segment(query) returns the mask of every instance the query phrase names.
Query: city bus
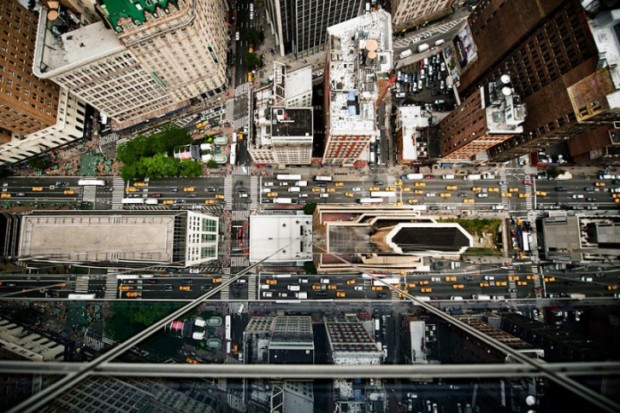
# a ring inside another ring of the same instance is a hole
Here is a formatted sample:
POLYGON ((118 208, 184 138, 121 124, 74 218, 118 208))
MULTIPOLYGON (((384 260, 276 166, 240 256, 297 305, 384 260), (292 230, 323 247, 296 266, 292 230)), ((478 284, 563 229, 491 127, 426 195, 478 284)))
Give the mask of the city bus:
POLYGON ((317 175, 313 177, 313 180, 316 182, 332 182, 333 180, 332 176, 323 176, 317 175))
POLYGON ((275 198, 273 202, 275 204, 291 204, 293 203, 292 198, 275 198))
POLYGON ((396 197, 396 192, 388 191, 371 191, 370 195, 374 198, 389 198, 396 197))
POLYGON ((144 198, 126 198, 122 199, 122 205, 131 204, 144 204, 145 202, 144 198))
POLYGON ((231 317, 230 315, 226 315, 225 318, 225 337, 226 341, 231 341, 231 317))
POLYGON ((383 202, 383 198, 361 198, 357 200, 357 203, 364 204, 381 203, 383 202))
POLYGON ((69 300, 91 300, 95 299, 95 294, 69 294, 68 297, 69 300))
POLYGON ((231 166, 234 166, 236 162, 236 148, 237 144, 236 143, 232 143, 230 149, 230 158, 229 162, 231 166))
POLYGON ((105 186, 105 182, 104 180, 92 179, 81 179, 77 182, 79 186, 105 186))
POLYGON ((276 177, 277 180, 284 181, 299 181, 302 179, 301 176, 302 175, 294 174, 278 174, 276 177))
POLYGON ((385 286, 384 282, 385 283, 390 284, 399 284, 401 280, 400 279, 399 277, 384 277, 386 278, 381 278, 381 281, 375 280, 373 280, 373 286, 385 286))

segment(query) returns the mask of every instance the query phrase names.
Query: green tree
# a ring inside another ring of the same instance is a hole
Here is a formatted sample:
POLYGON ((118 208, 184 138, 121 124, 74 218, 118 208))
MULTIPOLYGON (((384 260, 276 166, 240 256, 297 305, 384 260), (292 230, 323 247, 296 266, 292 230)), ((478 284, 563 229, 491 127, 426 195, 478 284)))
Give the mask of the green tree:
POLYGON ((197 177, 202 175, 202 163, 192 160, 183 160, 180 162, 179 175, 183 177, 197 177))
POLYGON ((550 167, 546 169, 546 174, 548 178, 555 179, 560 175, 562 175, 565 171, 561 169, 554 167, 550 167))
POLYGON ((137 169, 136 164, 130 164, 124 165, 121 167, 120 174, 122 179, 126 181, 128 180, 132 180, 137 178, 137 169))
POLYGON ((214 160, 212 159, 207 162, 207 167, 210 168, 218 168, 219 166, 219 164, 214 160))
POLYGON ((262 55, 250 54, 249 53, 247 59, 248 69, 250 70, 254 70, 262 68, 264 65, 264 60, 262 55))
POLYGON ((315 265, 313 261, 307 261, 305 262, 304 263, 304 269, 306 272, 306 274, 317 274, 316 266, 315 265))
POLYGON ((49 154, 44 154, 28 161, 29 165, 33 168, 38 169, 44 169, 50 167, 53 163, 51 158, 49 154))
POLYGON ((126 302, 114 302, 110 308, 112 314, 109 318, 105 320, 105 330, 107 335, 117 341, 123 341, 140 331, 166 316, 180 307, 178 303, 148 303, 126 302))
POLYGON ((315 203, 308 203, 304 205, 304 213, 308 215, 312 215, 314 212, 316 208, 317 204, 315 203))

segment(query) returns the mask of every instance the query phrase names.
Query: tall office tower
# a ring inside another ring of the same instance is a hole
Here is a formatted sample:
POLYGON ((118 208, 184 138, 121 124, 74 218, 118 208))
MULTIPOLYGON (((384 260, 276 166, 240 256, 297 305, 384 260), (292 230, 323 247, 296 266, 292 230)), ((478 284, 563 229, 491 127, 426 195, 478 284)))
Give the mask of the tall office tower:
POLYGON ((392 22, 395 32, 420 24, 426 21, 439 18, 451 12, 454 4, 456 0, 393 0, 391 9, 392 15, 392 22))
POLYGON ((380 98, 388 86, 389 80, 388 75, 393 66, 391 17, 389 13, 379 10, 328 28, 327 50, 325 70, 325 102, 324 106, 326 131, 323 163, 330 165, 352 165, 359 160, 367 161, 367 151, 369 144, 380 136, 376 121, 380 98))
POLYGON ((0 1, 0 17, 3 22, 4 30, 0 31, 0 88, 0 144, 0 164, 9 164, 19 162, 47 150, 70 142, 83 136, 83 126, 85 109, 83 104, 68 96, 66 92, 50 81, 39 79, 33 74, 31 65, 33 61, 37 27, 37 16, 16 0, 0 1))
MULTIPOLYGON (((537 2, 490 1, 484 4, 470 18, 473 39, 479 49, 478 58, 462 74, 460 88, 466 95, 472 93, 478 84, 483 84, 504 74, 509 74, 515 91, 520 96, 527 107, 528 115, 523 125, 524 134, 504 141, 489 150, 489 155, 493 161, 506 161, 570 139, 581 142, 589 138, 582 133, 618 118, 616 112, 618 105, 615 101, 616 77, 616 68, 610 61, 617 53, 618 48, 614 42, 609 42, 612 49, 598 49, 585 12, 578 0, 545 0, 537 2), (589 103, 593 108, 585 109, 586 117, 579 115, 589 103)), ((612 30, 609 34, 616 37, 612 30)))
POLYGON ((442 159, 458 161, 468 160, 482 162, 488 159, 486 150, 516 135, 523 133, 522 123, 524 122, 526 112, 525 107, 520 101, 519 96, 514 94, 510 84, 510 79, 509 75, 502 75, 498 81, 489 83, 467 97, 460 105, 438 124, 440 141, 440 151, 442 159))
POLYGON ((46 12, 41 14, 34 70, 39 77, 53 80, 113 119, 116 130, 124 128, 187 106, 188 99, 202 95, 214 96, 226 88, 226 31, 221 29, 226 25, 226 7, 223 0, 196 1, 192 0, 163 0, 156 3, 144 0, 125 0, 119 1, 103 0, 99 7, 111 29, 102 21, 86 25, 64 17, 68 10, 61 5, 55 18, 48 17, 46 12))
POLYGON ((293 53, 298 56, 306 56, 324 50, 326 39, 327 28, 342 22, 355 18, 361 13, 364 6, 364 0, 266 0, 266 9, 268 19, 272 32, 275 36, 279 52, 282 56, 286 54, 293 53))

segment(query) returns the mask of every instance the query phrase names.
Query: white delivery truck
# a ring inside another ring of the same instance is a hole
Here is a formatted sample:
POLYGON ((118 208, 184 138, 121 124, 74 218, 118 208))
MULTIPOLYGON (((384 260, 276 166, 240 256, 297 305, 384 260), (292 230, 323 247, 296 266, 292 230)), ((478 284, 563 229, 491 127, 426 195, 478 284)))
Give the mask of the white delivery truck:
POLYGON ((288 284, 287 289, 290 291, 300 291, 300 285, 289 285, 288 284))
POLYGON ((472 297, 474 300, 483 301, 490 301, 491 299, 492 298, 488 295, 472 295, 472 297))
POLYGON ((418 46, 418 52, 420 53, 425 51, 429 49, 430 48, 429 44, 425 43, 418 46))
POLYGON ((467 175, 462 179, 471 181, 483 179, 482 178, 480 174, 470 174, 468 175, 467 175))
POLYGON ((298 193, 300 192, 300 188, 298 187, 289 187, 288 190, 288 192, 294 192, 298 193))
POLYGON ((403 59, 407 57, 412 55, 413 54, 411 50, 409 49, 407 49, 403 51, 399 54, 400 59, 403 59))
POLYGON ((308 299, 307 292, 297 292, 295 295, 296 298, 301 299, 308 299))
POLYGON ((410 180, 420 180, 424 178, 424 175, 422 174, 416 173, 412 173, 410 174, 404 175, 402 178, 410 180))

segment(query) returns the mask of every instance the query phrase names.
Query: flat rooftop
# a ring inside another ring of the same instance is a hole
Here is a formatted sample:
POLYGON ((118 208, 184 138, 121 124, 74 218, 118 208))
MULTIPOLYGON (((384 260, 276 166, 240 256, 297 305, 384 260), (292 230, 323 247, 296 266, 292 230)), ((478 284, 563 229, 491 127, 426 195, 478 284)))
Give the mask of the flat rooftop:
POLYGON ((285 82, 285 99, 289 99, 308 93, 312 93, 312 66, 306 66, 294 71, 287 72, 285 82))
POLYGON ((359 352, 377 351, 376 344, 367 331, 357 318, 344 316, 325 316, 324 322, 332 351, 359 352))
POLYGON ((412 160, 417 160, 420 156, 418 152, 417 144, 418 130, 429 126, 430 115, 423 113, 421 106, 413 106, 403 106, 398 108, 399 119, 402 129, 402 159, 405 161, 412 160))
POLYGON ((404 253, 414 253, 427 250, 442 251, 458 251, 473 246, 473 239, 460 225, 448 223, 420 224, 411 224, 407 223, 398 225, 390 234, 388 243, 393 243, 404 253))
POLYGON ((306 137, 312 140, 313 132, 313 113, 312 108, 285 108, 277 107, 272 109, 272 138, 275 142, 279 138, 302 137, 306 137))
POLYGON ((250 220, 250 251, 249 258, 250 262, 256 262, 270 256, 265 262, 300 261, 312 260, 312 216, 306 215, 251 215, 250 220))
POLYGON ((156 215, 90 214, 86 215, 64 214, 36 215, 23 216, 18 255, 20 260, 35 259, 86 262, 149 262, 168 263, 173 261, 173 242, 175 215, 156 215))
POLYGON ((328 27, 328 51, 329 79, 325 80, 328 86, 330 103, 330 135, 345 134, 373 133, 375 129, 375 105, 378 95, 377 79, 381 76, 386 76, 392 68, 392 36, 391 15, 383 10, 365 14, 356 18, 328 27))

